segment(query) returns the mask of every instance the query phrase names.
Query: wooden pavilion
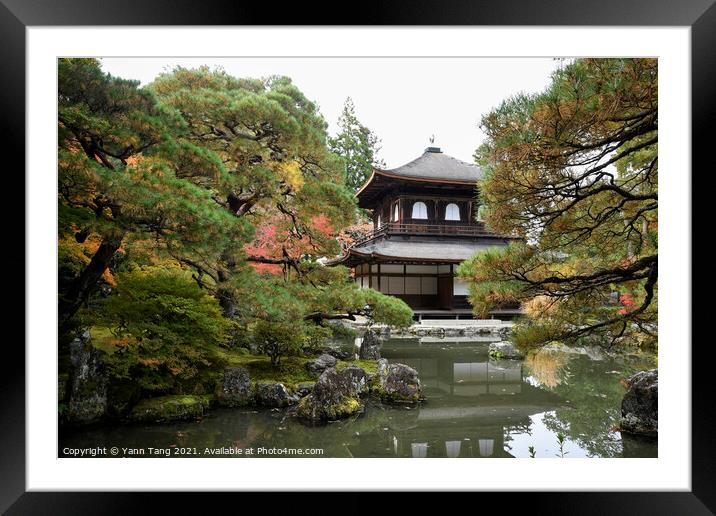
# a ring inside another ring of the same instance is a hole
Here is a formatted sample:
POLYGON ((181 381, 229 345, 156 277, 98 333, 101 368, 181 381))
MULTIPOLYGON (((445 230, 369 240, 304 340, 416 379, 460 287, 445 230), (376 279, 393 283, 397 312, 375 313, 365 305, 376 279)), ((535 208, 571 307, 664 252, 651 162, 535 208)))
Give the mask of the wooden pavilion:
MULTIPOLYGON (((403 166, 388 170, 374 169, 372 175, 356 194, 359 206, 372 211, 373 231, 355 243, 339 258, 330 263, 341 263, 352 268, 355 280, 362 288, 371 288, 401 298, 420 316, 459 318, 461 314, 471 318, 471 311, 467 299, 467 285, 455 276, 456 268, 463 261, 481 250, 497 246, 506 246, 512 238, 490 232, 478 218, 477 182, 482 174, 481 168, 446 155, 437 147, 428 147, 420 157, 403 166)), ((507 309, 494 312, 492 316, 504 318, 515 315, 519 310, 507 309)))

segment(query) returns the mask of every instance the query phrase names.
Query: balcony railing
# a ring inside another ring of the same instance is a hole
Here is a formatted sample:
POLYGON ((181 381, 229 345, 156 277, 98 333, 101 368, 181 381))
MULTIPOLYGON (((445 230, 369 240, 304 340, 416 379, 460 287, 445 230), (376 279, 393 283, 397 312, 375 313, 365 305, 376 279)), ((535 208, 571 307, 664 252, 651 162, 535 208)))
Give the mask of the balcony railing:
POLYGON ((357 245, 371 240, 380 236, 397 234, 402 235, 426 235, 449 236, 491 236, 492 234, 481 224, 465 225, 467 224, 441 224, 389 222, 384 224, 379 228, 359 239, 352 245, 357 245))

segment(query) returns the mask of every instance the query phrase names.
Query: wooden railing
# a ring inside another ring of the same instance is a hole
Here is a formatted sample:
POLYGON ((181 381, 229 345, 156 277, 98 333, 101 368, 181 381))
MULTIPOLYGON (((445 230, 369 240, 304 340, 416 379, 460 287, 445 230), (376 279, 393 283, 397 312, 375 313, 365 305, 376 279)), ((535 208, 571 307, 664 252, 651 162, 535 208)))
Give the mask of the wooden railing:
POLYGON ((462 224, 433 224, 390 222, 385 224, 380 228, 355 241, 354 246, 371 240, 380 236, 393 234, 410 235, 464 236, 488 236, 492 234, 481 224, 468 225, 462 224))

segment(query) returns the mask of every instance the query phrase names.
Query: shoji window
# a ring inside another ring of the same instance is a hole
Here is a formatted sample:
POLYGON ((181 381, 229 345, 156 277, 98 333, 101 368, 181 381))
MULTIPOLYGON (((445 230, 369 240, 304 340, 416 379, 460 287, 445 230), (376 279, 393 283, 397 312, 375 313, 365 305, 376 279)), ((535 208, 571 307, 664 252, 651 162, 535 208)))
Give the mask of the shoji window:
POLYGON ((412 212, 412 219, 428 219, 427 212, 427 207, 425 203, 421 201, 413 203, 412 212))
POLYGON ((451 203, 446 206, 445 216, 445 220, 450 221, 460 221, 460 213, 459 208, 456 203, 451 203))

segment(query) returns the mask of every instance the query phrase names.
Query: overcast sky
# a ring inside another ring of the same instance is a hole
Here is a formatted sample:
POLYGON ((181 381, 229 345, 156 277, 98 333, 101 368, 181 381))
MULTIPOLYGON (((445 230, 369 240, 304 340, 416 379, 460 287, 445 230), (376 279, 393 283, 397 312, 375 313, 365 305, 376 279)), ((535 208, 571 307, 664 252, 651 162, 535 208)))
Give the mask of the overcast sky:
POLYGON ((480 119, 504 99, 520 92, 539 92, 548 85, 551 72, 558 66, 558 61, 546 58, 265 58, 105 58, 101 60, 104 70, 119 77, 140 80, 144 86, 162 72, 172 70, 175 66, 194 67, 204 65, 223 68, 226 72, 237 77, 264 77, 270 75, 288 75, 305 95, 316 103, 329 124, 329 132, 335 135, 337 119, 347 96, 354 100, 358 119, 381 139, 380 156, 389 168, 397 167, 419 156, 428 145, 430 136, 435 134, 435 144, 448 154, 464 161, 473 162, 472 155, 484 138, 479 126, 480 119))

